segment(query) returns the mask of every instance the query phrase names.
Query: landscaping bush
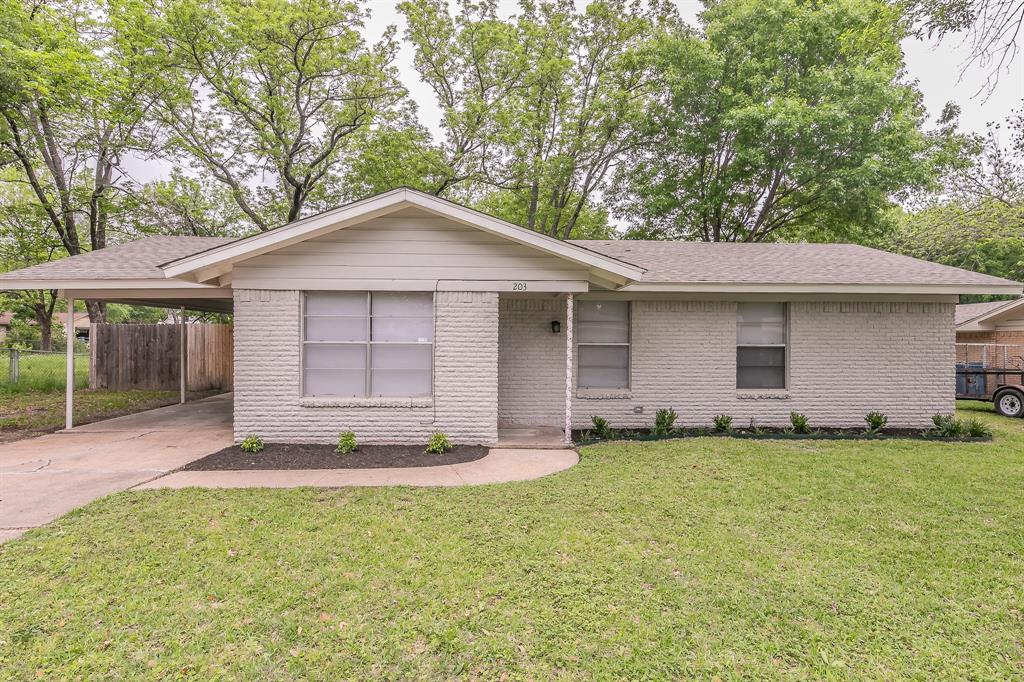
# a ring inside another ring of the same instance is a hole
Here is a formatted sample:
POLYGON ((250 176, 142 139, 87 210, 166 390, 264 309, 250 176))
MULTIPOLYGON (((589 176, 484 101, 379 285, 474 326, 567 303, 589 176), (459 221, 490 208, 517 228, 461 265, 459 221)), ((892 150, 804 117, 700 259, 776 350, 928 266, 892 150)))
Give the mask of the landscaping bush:
POLYGON ((349 430, 350 431, 343 431, 339 433, 337 445, 335 451, 339 454, 347 454, 357 449, 357 443, 355 435, 353 431, 349 430))
POLYGON ((652 435, 657 436, 667 436, 671 434, 678 415, 673 408, 663 408, 657 410, 654 425, 651 431, 652 435))
POLYGON ((727 433, 732 431, 732 423, 733 419, 730 415, 721 414, 714 416, 713 421, 715 431, 722 433, 727 433))
POLYGON ((452 448, 452 445, 447 435, 441 432, 434 432, 431 436, 425 451, 432 454, 443 454, 452 448))
POLYGON ((965 428, 963 422, 955 417, 953 414, 935 414, 932 419, 935 433, 942 437, 956 438, 964 436, 965 428))
POLYGON ((259 435, 251 434, 246 436, 244 440, 241 442, 240 446, 243 451, 249 453, 260 453, 264 448, 264 444, 263 440, 259 435))
POLYGON ((880 432, 887 423, 887 416, 878 411, 871 411, 865 415, 864 419, 868 427, 867 432, 870 434, 876 434, 880 432))
POLYGON ((808 418, 804 415, 795 411, 791 411, 790 415, 790 419, 792 426, 792 432, 798 434, 809 434, 811 431, 808 418))
POLYGON ((595 415, 591 417, 595 433, 599 439, 610 439, 614 437, 615 433, 607 421, 607 420, 599 416, 595 415))
POLYGON ((988 438, 992 437, 993 433, 991 429, 988 425, 976 418, 969 418, 963 422, 963 429, 969 437, 988 438))

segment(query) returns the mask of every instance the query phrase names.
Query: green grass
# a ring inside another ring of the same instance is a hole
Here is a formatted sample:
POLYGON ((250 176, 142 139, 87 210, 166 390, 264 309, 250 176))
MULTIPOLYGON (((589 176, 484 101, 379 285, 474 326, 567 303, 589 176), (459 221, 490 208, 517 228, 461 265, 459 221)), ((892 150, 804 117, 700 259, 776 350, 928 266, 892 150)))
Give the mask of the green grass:
MULTIPOLYGON (((15 383, 10 382, 10 351, 3 349, 0 353, 0 400, 6 399, 9 394, 29 392, 56 392, 63 393, 66 383, 66 356, 62 353, 45 354, 27 351, 19 352, 19 380, 15 383)), ((89 355, 77 355, 75 365, 75 388, 87 388, 89 379, 89 355)))
MULTIPOLYGON (((65 397, 62 388, 61 392, 41 391, 28 391, 9 394, 0 393, 0 443, 53 431, 64 427, 65 413, 65 397)), ((117 391, 102 389, 76 390, 74 397, 74 417, 77 425, 174 403, 179 400, 179 393, 175 391, 151 391, 137 390, 117 391)))
POLYGON ((568 678, 1010 679, 1024 677, 1024 420, 1007 420, 965 404, 997 431, 994 443, 764 441, 713 439, 605 444, 584 449, 580 465, 553 477, 516 484, 456 489, 196 490, 123 493, 105 498, 0 548, 0 668, 9 678, 187 678, 191 679, 568 678))

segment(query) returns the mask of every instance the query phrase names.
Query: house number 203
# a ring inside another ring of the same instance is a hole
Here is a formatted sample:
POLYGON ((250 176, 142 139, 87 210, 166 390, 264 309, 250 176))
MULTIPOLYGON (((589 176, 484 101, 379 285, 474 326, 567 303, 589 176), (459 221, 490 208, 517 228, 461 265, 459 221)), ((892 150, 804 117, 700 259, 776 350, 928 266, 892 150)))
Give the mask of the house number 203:
POLYGON ((527 282, 512 282, 513 291, 527 291, 527 282))

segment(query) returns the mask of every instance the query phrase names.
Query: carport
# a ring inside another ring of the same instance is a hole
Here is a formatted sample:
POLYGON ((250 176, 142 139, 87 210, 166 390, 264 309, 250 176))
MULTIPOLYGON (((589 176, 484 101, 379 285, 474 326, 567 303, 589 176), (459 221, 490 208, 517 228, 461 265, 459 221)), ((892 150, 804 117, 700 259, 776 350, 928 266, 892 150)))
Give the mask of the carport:
MULTIPOLYGON (((234 240, 224 238, 163 236, 119 245, 7 273, 0 275, 0 289, 15 290, 56 290, 67 303, 66 320, 71 329, 75 300, 88 300, 167 308, 178 308, 182 312, 178 322, 180 338, 180 401, 185 402, 187 310, 230 314, 233 310, 232 292, 226 280, 203 284, 167 278, 160 265, 234 240)), ((74 345, 68 342, 66 357, 66 429, 73 427, 74 383, 74 345)))

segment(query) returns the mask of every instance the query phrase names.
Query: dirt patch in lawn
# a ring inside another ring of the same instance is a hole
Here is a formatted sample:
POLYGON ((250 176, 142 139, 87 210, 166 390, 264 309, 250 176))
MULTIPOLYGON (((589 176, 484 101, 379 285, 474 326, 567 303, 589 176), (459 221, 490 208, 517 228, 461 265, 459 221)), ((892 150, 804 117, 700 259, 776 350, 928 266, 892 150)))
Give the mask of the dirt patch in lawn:
POLYGON ((365 445, 350 453, 344 454, 335 453, 333 445, 321 444, 294 444, 268 443, 263 451, 258 453, 246 453, 237 445, 229 447, 190 463, 183 468, 187 470, 214 471, 243 470, 342 469, 419 467, 456 464, 473 461, 484 457, 488 451, 488 447, 480 446, 457 445, 443 455, 425 453, 423 445, 365 445))

